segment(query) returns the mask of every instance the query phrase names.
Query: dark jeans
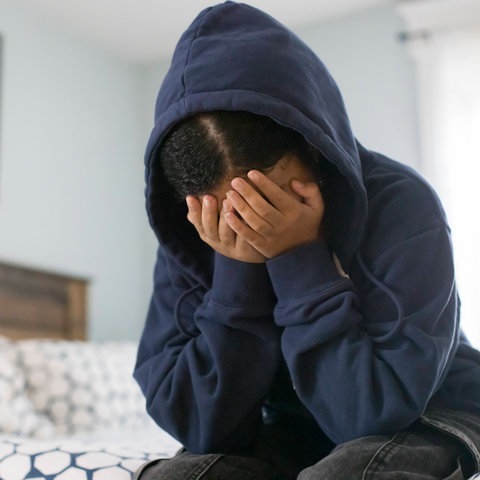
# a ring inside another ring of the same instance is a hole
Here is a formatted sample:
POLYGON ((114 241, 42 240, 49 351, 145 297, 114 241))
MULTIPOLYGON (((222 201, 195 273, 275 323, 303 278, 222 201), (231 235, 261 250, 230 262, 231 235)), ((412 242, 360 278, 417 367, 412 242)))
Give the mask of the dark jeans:
POLYGON ((465 480, 475 473, 474 460, 464 443, 449 434, 418 421, 409 428, 397 434, 368 436, 341 444, 335 447, 325 438, 300 438, 288 428, 266 427, 263 437, 253 453, 242 455, 209 454, 196 455, 183 451, 170 460, 160 460, 153 462, 137 473, 139 480, 304 480, 465 480))

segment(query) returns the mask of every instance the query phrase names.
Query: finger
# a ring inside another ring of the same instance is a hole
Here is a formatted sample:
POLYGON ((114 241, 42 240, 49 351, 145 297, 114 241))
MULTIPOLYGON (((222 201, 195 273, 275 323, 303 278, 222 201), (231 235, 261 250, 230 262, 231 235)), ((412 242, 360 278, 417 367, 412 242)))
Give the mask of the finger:
POLYGON ((251 244, 261 239, 261 236, 257 233, 244 222, 233 212, 228 212, 224 214, 225 221, 234 233, 251 244))
MULTIPOLYGON (((244 222, 250 226, 255 231, 262 231, 267 228, 271 228, 271 224, 278 212, 250 186, 247 186, 239 190, 244 194, 241 194, 235 190, 231 190, 226 193, 227 199, 234 209, 240 215, 244 222)), ((238 182, 232 181, 232 185, 236 185, 238 182)), ((247 183, 242 180, 245 185, 247 183)))
POLYGON ((194 226, 201 236, 205 233, 204 232, 201 219, 202 215, 202 207, 201 203, 198 198, 191 195, 186 196, 186 202, 188 210, 187 218, 194 226))
POLYGON ((235 239, 236 235, 235 233, 231 228, 226 221, 225 216, 226 213, 230 213, 234 214, 234 210, 227 200, 224 199, 222 209, 223 214, 220 215, 219 222, 218 230, 219 238, 222 243, 226 245, 230 245, 235 243, 235 239))
POLYGON ((324 204, 323 198, 319 185, 313 182, 306 182, 306 183, 296 179, 291 179, 290 186, 293 192, 302 198, 303 202, 307 205, 315 209, 324 209, 324 204))
MULTIPOLYGON (((238 177, 233 179, 231 183, 234 192, 237 192, 244 202, 238 201, 238 204, 233 204, 234 208, 243 216, 244 213, 248 214, 247 204, 258 216, 265 221, 268 217, 269 224, 278 220, 278 210, 264 194, 264 193, 251 184, 243 178, 238 177)), ((251 218, 252 222, 256 220, 255 218, 251 218)), ((253 223, 250 225, 254 226, 253 223)))
POLYGON ((258 171, 252 170, 247 173, 247 177, 258 190, 268 201, 276 209, 282 213, 291 206, 292 197, 284 190, 272 180, 265 175, 258 171))
POLYGON ((217 201, 214 195, 204 195, 202 199, 202 209, 201 220, 204 232, 207 238, 214 241, 218 240, 218 220, 217 201))
POLYGON ((235 211, 234 207, 232 206, 228 200, 224 199, 222 205, 222 211, 225 213, 231 212, 234 213, 235 211))

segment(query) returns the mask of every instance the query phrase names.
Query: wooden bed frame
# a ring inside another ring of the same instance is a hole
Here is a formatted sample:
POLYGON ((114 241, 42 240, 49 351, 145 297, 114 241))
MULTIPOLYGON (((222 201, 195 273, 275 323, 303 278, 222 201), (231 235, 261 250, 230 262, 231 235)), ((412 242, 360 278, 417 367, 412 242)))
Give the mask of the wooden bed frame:
POLYGON ((0 262, 0 334, 15 340, 30 338, 76 339, 85 341, 87 337, 87 301, 88 279, 71 276, 0 262))

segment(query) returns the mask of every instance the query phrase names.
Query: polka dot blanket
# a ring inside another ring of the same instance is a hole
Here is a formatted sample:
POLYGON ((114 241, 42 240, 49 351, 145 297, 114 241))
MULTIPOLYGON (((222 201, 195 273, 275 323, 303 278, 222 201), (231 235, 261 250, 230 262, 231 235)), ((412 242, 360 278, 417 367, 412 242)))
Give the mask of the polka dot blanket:
POLYGON ((178 444, 166 436, 161 440, 158 436, 155 442, 138 442, 134 445, 131 440, 123 442, 115 441, 104 442, 68 439, 60 440, 33 440, 20 437, 0 437, 0 479, 7 480, 131 480, 136 470, 145 463, 156 458, 170 458, 178 449, 178 444))
POLYGON ((101 343, 69 341, 39 340, 13 341, 0 337, 0 480, 131 480, 139 467, 151 459, 172 457, 180 447, 179 443, 158 427, 146 413, 145 400, 132 376, 136 350, 135 342, 107 342, 101 343))

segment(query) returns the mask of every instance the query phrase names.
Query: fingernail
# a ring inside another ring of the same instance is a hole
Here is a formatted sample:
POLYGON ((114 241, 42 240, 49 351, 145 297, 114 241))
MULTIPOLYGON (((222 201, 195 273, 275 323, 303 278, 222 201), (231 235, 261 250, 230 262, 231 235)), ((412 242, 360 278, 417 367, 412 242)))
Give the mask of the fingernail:
POLYGON ((235 189, 240 190, 243 188, 243 183, 241 179, 240 178, 236 178, 232 180, 231 184, 235 189))
POLYGON ((259 180, 259 175, 257 171, 253 170, 247 173, 247 175, 251 180, 255 181, 259 180))

